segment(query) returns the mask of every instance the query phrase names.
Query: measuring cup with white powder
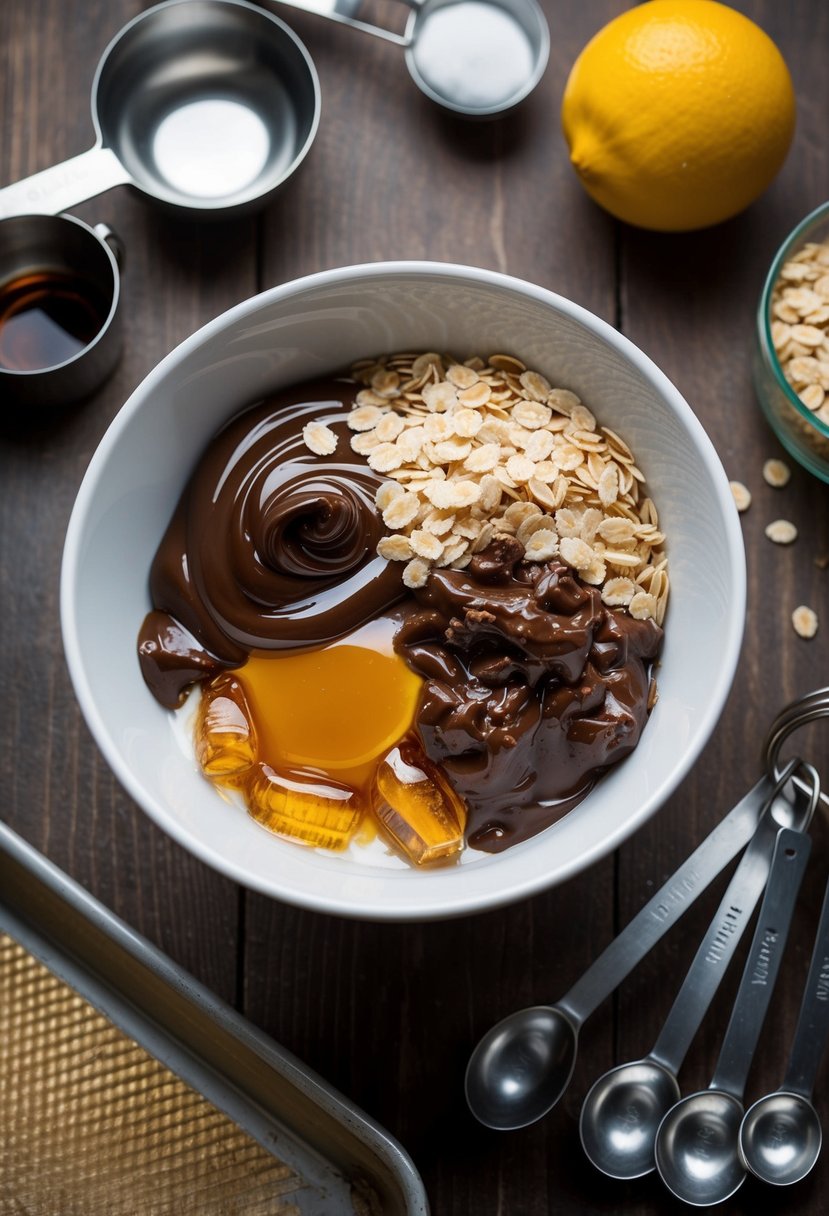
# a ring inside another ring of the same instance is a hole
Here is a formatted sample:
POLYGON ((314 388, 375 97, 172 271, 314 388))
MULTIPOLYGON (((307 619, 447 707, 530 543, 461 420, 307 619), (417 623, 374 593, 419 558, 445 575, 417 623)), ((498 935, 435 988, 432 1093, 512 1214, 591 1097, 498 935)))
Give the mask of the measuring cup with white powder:
POLYGON ((495 117, 512 108, 531 92, 543 75, 549 55, 549 32, 546 20, 536 0, 403 0, 411 10, 403 34, 361 20, 354 15, 360 0, 280 0, 290 6, 310 11, 403 46, 410 76, 425 95, 447 109, 469 117, 495 117))

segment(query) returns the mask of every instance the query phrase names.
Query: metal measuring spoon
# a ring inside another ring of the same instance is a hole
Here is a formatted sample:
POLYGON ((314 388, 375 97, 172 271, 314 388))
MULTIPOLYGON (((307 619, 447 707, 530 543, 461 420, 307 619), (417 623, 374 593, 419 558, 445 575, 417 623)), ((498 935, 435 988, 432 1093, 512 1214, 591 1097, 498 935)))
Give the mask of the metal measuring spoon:
POLYGON ((758 921, 714 1074, 708 1089, 687 1096, 670 1109, 659 1124, 655 1144, 656 1167, 663 1182, 674 1195, 692 1206, 709 1206, 726 1200, 740 1187, 747 1173, 738 1152, 738 1133, 743 1114, 743 1092, 779 968, 796 899, 811 848, 811 840, 803 833, 781 828, 758 921))
POLYGON ((766 807, 775 802, 775 815, 787 824, 793 822, 793 806, 781 793, 787 780, 764 775, 622 930, 564 997, 553 1005, 534 1006, 512 1013, 489 1030, 474 1049, 467 1067, 465 1085, 467 1103, 472 1114, 484 1125, 497 1130, 512 1130, 530 1125, 550 1111, 565 1092, 575 1065, 578 1036, 582 1024, 631 971, 751 838, 766 807))
POLYGON ((580 1115, 580 1140, 588 1158, 602 1173, 617 1179, 634 1179, 654 1170, 654 1142, 661 1118, 680 1098, 677 1075, 692 1041, 717 990, 766 885, 779 828, 770 808, 764 815, 733 876, 695 956, 653 1048, 644 1058, 614 1067, 597 1080, 587 1094, 580 1115))
POLYGON ((803 1179, 813 1168, 821 1151, 822 1133, 819 1117, 811 1099, 829 1031, 829 886, 828 882, 822 909, 792 1048, 783 1082, 778 1090, 759 1099, 746 1112, 739 1130, 739 1147, 745 1164, 752 1173, 763 1181, 778 1186, 790 1185, 803 1179))

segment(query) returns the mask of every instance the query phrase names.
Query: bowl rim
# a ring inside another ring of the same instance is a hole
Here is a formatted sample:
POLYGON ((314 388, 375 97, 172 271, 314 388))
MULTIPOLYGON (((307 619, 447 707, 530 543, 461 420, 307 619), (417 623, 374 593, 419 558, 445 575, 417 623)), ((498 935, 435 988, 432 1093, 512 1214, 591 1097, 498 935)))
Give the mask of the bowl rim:
POLYGON ((587 870, 619 847, 656 813, 686 777, 710 739, 730 693, 743 642, 746 601, 746 558, 740 522, 722 463, 709 436, 684 397, 648 355, 606 321, 579 304, 548 289, 504 273, 458 263, 423 260, 396 260, 345 265, 308 274, 259 292, 208 321, 164 356, 136 387, 110 423, 92 455, 78 491, 66 531, 60 577, 60 620, 65 657, 78 702, 97 746, 130 798, 167 834, 199 860, 244 887, 304 909, 365 921, 420 922, 465 916, 503 907, 565 882, 587 870), (454 892, 424 905, 413 882, 409 896, 390 905, 362 897, 358 907, 336 896, 295 886, 288 889, 250 874, 197 838, 170 814, 161 819, 134 773, 123 761, 95 701, 85 668, 75 608, 75 579, 85 531, 100 474, 134 415, 172 368, 228 328, 256 314, 264 307, 312 291, 359 283, 364 286, 396 276, 496 287, 568 315, 617 351, 667 400, 689 434, 711 478, 727 551, 731 583, 727 601, 733 607, 721 633, 724 657, 711 683, 710 694, 680 761, 640 802, 637 811, 616 824, 591 849, 572 858, 551 875, 549 869, 522 876, 507 885, 472 896, 458 883, 454 892))
POLYGON ((783 265, 794 249, 806 243, 812 230, 824 222, 829 223, 829 202, 818 206, 800 220, 779 246, 765 278, 757 310, 757 322, 761 348, 766 363, 778 387, 797 414, 820 435, 829 438, 829 423, 824 423, 802 402, 785 376, 776 352, 771 331, 771 298, 783 265))

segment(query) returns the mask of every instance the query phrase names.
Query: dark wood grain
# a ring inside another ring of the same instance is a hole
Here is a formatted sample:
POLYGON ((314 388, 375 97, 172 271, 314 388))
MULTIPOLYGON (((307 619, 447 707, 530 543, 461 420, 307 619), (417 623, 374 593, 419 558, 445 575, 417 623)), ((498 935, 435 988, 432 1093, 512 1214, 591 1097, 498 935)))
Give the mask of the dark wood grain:
MULTIPOLYGON (((219 226, 190 224, 155 211, 124 187, 75 208, 81 218, 110 224, 125 241, 126 352, 112 380, 81 408, 46 424, 0 411, 0 812, 7 822, 145 934, 346 1093, 402 1141, 424 1177, 435 1216, 493 1216, 624 1212, 648 1216, 676 1209, 654 1177, 626 1185, 607 1182, 582 1158, 577 1128, 581 1098, 600 1071, 649 1050, 715 903, 712 891, 589 1022, 569 1094, 547 1120, 525 1131, 501 1136, 478 1128, 464 1108, 461 1080, 469 1051, 481 1032, 509 1009, 562 995, 618 929, 759 774, 761 740, 772 714, 791 697, 827 680, 827 570, 814 560, 829 554, 828 487, 796 468, 787 488, 774 491, 761 480, 762 460, 781 453, 754 400, 749 370, 755 306, 771 254, 795 221, 828 196, 829 10, 817 0, 788 5, 752 0, 735 4, 771 32, 793 70, 800 116, 793 150, 773 187, 743 215, 706 233, 664 237, 617 225, 586 198, 569 168, 557 113, 571 62, 591 34, 626 5, 615 0, 545 0, 554 48, 544 82, 515 115, 495 123, 466 123, 437 110, 414 88, 398 48, 286 8, 279 11, 312 51, 322 83, 323 113, 317 141, 297 177, 260 215, 219 226), (750 486, 755 501, 743 520, 748 562, 748 609, 741 665, 720 723, 694 770, 659 815, 613 856, 561 887, 497 912, 440 924, 375 925, 314 914, 246 893, 197 862, 154 827, 117 786, 81 719, 66 672, 59 631, 58 584, 63 533, 86 464, 114 414, 157 360, 205 321, 262 288, 331 266, 400 257, 470 263, 514 274, 563 293, 621 328, 665 370, 702 420, 729 474, 750 486), (799 602, 811 603, 826 620, 812 643, 795 637, 788 615, 799 602), (770 545, 762 529, 776 515, 793 519, 801 536, 788 550, 770 545)), ((137 0, 4 0, 0 7, 0 183, 10 182, 91 147, 90 85, 105 43, 144 6, 137 0)), ((792 1031, 826 873, 827 823, 821 819, 784 970, 751 1083, 752 1095, 778 1084, 792 1031)), ((779 1195, 749 1183, 727 1207, 739 1216, 756 1208, 820 1216, 829 1192, 829 1158, 823 1157, 811 1179, 779 1195)), ((709 1080, 735 984, 727 981, 686 1063, 683 1082, 692 1087, 709 1080)), ((797 743, 829 773, 825 730, 815 729, 797 743)), ((817 1104, 828 1120, 825 1073, 817 1104)))

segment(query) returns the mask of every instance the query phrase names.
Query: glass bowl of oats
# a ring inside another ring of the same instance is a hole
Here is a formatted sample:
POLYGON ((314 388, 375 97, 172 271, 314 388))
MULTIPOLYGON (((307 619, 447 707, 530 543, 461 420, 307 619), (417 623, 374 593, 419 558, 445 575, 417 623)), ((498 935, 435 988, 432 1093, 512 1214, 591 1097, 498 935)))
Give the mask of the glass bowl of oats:
POLYGON ((140 808, 195 856, 246 887, 300 906, 354 918, 404 921, 443 918, 494 908, 567 880, 616 848, 660 809, 698 757, 718 721, 737 665, 744 625, 745 571, 740 524, 722 465, 693 411, 657 367, 614 328, 570 301, 523 281, 476 268, 419 261, 336 268, 274 288, 216 318, 165 358, 123 406, 91 460, 72 513, 63 554, 61 609, 65 654, 82 711, 109 765, 140 808))
POLYGON ((829 202, 815 209, 796 226, 777 252, 765 282, 757 314, 757 338, 753 363, 753 376, 758 399, 769 424, 787 451, 815 476, 829 482, 829 202))

